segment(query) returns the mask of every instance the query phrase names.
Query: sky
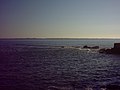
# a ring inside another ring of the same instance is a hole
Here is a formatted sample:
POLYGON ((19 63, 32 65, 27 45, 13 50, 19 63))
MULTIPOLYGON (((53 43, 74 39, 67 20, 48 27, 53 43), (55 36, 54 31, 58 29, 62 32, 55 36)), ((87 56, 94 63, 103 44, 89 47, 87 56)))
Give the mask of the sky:
POLYGON ((0 0, 0 38, 120 38, 120 0, 0 0))

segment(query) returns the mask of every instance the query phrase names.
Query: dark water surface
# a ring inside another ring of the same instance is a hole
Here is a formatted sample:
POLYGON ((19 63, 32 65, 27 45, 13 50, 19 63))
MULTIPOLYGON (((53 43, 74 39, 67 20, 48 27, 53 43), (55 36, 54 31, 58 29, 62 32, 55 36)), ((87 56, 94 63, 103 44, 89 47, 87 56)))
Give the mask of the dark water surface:
POLYGON ((106 86, 110 84, 119 86, 120 84, 120 55, 103 54, 99 54, 97 50, 85 50, 78 48, 70 48, 72 47, 61 48, 61 46, 78 46, 82 47, 82 46, 87 44, 89 46, 98 45, 101 47, 112 47, 114 42, 119 42, 120 40, 113 40, 115 39, 109 40, 97 40, 99 39, 91 40, 81 40, 83 39, 77 40, 45 40, 41 39, 43 40, 1 40, 0 43, 0 90, 102 90, 101 88, 106 86))

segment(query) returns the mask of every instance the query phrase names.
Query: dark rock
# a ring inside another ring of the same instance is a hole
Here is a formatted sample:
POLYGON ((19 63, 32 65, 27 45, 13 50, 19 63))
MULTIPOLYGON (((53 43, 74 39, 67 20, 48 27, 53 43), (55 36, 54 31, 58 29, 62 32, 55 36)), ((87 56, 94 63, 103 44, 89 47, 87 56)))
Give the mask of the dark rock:
POLYGON ((85 48, 91 48, 86 45, 82 47, 85 48))
POLYGON ((61 46, 61 48, 64 48, 64 46, 61 46))
POLYGON ((101 53, 114 54, 120 54, 120 43, 114 43, 114 47, 110 49, 100 49, 99 52, 101 53))
POLYGON ((120 86, 116 85, 107 85, 106 88, 106 90, 120 90, 120 86))
POLYGON ((92 47, 90 48, 92 49, 99 49, 99 46, 94 46, 92 47))
POLYGON ((114 48, 116 49, 120 49, 120 43, 114 43, 114 48))
POLYGON ((83 47, 83 48, 90 49, 99 49, 99 46, 96 46, 90 47, 86 45, 84 46, 83 47))

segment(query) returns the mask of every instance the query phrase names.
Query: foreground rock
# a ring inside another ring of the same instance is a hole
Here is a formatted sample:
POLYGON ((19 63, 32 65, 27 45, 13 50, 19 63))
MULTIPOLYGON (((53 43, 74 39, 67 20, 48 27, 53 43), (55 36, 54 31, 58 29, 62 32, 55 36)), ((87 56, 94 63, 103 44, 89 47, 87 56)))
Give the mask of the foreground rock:
POLYGON ((101 53, 114 54, 120 54, 120 43, 114 43, 114 47, 110 49, 106 49, 104 48, 99 50, 100 54, 101 53))
POLYGON ((103 86, 102 85, 101 90, 120 90, 120 86, 118 85, 105 85, 107 86, 103 86))

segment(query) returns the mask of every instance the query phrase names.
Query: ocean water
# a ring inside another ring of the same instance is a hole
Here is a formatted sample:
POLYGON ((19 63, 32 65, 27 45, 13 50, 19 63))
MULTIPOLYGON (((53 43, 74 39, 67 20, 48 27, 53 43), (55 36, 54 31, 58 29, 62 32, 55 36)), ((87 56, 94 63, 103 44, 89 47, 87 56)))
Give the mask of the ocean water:
MULTIPOLYGON (((0 42, 0 90, 109 90, 105 88, 108 86, 106 85, 113 85, 120 86, 120 55, 116 55, 99 53, 98 50, 91 50, 81 48, 85 45, 92 46, 98 46, 101 48, 112 48, 115 42, 120 42, 120 39, 5 39, 1 39, 0 42)), ((119 90, 114 88, 113 90, 119 90)))

